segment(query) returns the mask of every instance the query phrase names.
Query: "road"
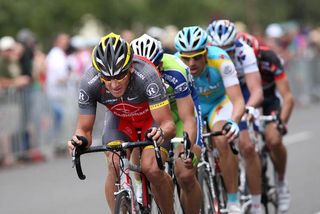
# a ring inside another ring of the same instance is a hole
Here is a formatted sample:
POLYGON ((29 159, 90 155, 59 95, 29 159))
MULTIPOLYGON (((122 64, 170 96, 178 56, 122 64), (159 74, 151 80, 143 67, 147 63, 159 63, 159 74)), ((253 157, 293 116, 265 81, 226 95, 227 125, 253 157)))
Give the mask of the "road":
MULTIPOLYGON (((42 163, 22 165, 11 169, 0 169, 0 214, 85 214, 92 213, 97 214, 108 213, 108 209, 104 197, 104 181, 106 173, 106 166, 103 154, 90 154, 82 158, 83 169, 88 178, 84 181, 80 181, 77 177, 74 169, 71 168, 71 161, 68 157, 62 158, 58 158, 42 163)), ((292 195, 292 204, 289 214, 314 214, 320 212, 320 160, 319 156, 320 144, 317 133, 319 131, 320 103, 311 107, 297 108, 294 112, 289 125, 289 133, 285 140, 288 150, 289 155, 288 162, 288 178, 292 195)))

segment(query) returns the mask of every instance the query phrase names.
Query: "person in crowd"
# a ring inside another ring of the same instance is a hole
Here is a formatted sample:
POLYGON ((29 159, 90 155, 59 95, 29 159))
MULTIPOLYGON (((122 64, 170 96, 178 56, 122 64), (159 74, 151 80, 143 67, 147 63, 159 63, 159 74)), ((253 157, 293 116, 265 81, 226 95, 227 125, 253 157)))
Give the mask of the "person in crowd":
POLYGON ((67 90, 69 76, 70 72, 68 60, 66 51, 67 51, 70 45, 70 36, 65 33, 58 33, 54 41, 54 45, 49 52, 46 58, 46 65, 47 69, 46 76, 46 91, 53 114, 53 129, 51 137, 56 145, 61 133, 61 129, 63 124, 63 120, 65 116, 65 94, 67 90))

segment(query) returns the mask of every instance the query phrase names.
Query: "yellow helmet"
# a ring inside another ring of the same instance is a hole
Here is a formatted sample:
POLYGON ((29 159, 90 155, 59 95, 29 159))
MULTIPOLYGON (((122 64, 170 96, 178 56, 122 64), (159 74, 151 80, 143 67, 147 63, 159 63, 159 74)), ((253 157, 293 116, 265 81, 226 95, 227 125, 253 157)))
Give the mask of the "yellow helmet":
POLYGON ((92 63, 95 69, 104 76, 111 77, 116 76, 123 73, 127 71, 132 63, 133 51, 128 42, 127 42, 118 35, 113 33, 109 33, 109 34, 101 38, 99 44, 93 49, 92 56, 92 63))

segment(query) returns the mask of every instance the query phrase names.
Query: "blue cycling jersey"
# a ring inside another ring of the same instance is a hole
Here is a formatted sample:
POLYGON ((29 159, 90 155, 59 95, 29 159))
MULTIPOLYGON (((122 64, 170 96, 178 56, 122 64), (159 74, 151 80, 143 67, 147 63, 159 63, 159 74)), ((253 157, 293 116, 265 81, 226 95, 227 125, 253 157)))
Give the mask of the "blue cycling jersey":
POLYGON ((195 85, 198 92, 203 116, 206 116, 210 111, 212 109, 224 99, 226 94, 225 88, 239 83, 235 69, 233 64, 230 58, 226 52, 220 48, 213 46, 208 46, 207 49, 207 64, 203 72, 198 76, 194 77, 195 85))

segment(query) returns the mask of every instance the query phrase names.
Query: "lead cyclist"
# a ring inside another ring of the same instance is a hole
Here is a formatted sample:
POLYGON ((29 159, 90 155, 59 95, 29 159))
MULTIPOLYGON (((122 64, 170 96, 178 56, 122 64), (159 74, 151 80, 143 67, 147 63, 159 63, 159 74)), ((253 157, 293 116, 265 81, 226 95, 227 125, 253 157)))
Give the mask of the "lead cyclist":
POLYGON ((176 137, 183 137, 183 131, 186 131, 189 135, 191 143, 191 150, 193 157, 185 159, 183 155, 183 146, 180 144, 175 150, 175 175, 180 186, 180 200, 185 214, 190 214, 199 213, 201 205, 201 201, 202 195, 200 186, 196 176, 198 160, 200 159, 201 153, 200 147, 202 144, 202 126, 200 106, 197 93, 193 85, 193 80, 188 68, 179 58, 173 55, 164 53, 160 42, 149 35, 145 34, 140 37, 132 41, 131 44, 135 54, 145 57, 149 60, 159 69, 166 91, 170 104, 171 114, 176 126, 176 137))
MULTIPOLYGON (((159 144, 161 149, 161 157, 165 160, 167 156, 170 145, 170 139, 175 136, 175 125, 171 117, 169 103, 163 86, 157 70, 150 62, 142 58, 134 56, 133 51, 129 44, 117 34, 111 33, 101 38, 99 43, 94 49, 92 55, 92 62, 93 66, 86 71, 81 80, 79 95, 79 112, 77 126, 75 133, 70 141, 68 141, 68 147, 71 152, 74 148, 74 143, 82 145, 86 140, 91 146, 93 128, 96 117, 96 111, 98 102, 106 107, 106 113, 104 125, 104 133, 102 139, 102 144, 106 144, 113 140, 132 141, 137 141, 138 138, 136 129, 140 129, 143 134, 147 133, 146 137, 151 138, 159 144)), ((158 167, 153 148, 145 147, 141 153, 141 168, 151 185, 151 190, 158 205, 163 213, 173 214, 173 184, 170 176, 158 167)), ((119 161, 114 161, 113 152, 106 152, 106 157, 108 164, 108 174, 106 178, 105 189, 106 199, 111 210, 113 212, 115 204, 115 197, 114 193, 116 189, 115 183, 119 173, 119 161)))

